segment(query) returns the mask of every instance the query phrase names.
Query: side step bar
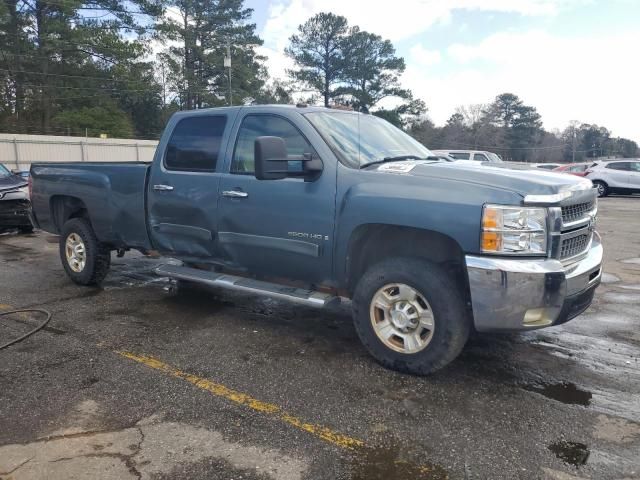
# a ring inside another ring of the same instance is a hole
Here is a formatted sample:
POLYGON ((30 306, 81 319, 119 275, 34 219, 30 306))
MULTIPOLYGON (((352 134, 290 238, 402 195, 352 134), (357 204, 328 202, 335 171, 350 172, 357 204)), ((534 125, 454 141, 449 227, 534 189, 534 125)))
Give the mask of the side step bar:
POLYGON ((314 307, 326 307, 340 302, 340 297, 326 293, 281 285, 223 273, 213 272, 175 265, 165 264, 155 269, 155 273, 162 276, 189 281, 206 285, 268 296, 314 307))

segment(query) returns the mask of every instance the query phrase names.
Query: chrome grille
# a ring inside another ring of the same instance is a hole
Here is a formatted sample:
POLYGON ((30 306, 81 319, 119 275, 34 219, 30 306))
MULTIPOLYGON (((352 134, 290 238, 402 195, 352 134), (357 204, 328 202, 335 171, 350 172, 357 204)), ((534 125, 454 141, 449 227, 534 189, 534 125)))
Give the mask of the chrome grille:
POLYGON ((569 223, 581 220, 587 217, 594 208, 594 201, 590 201, 592 202, 588 202, 565 206, 561 206, 563 223, 569 223))
POLYGON ((560 258, 565 259, 573 257, 578 255, 584 252, 587 248, 591 239, 592 234, 589 232, 566 238, 562 239, 560 250, 560 258))

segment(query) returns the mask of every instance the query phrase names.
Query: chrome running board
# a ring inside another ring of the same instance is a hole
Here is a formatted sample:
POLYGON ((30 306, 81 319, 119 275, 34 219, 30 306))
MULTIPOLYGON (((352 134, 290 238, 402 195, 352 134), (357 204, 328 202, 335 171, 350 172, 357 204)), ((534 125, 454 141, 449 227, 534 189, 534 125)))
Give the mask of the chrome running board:
POLYGON ((227 274, 202 270, 181 266, 164 264, 154 270, 157 275, 193 282, 209 286, 268 296, 314 307, 324 307, 340 302, 340 297, 321 292, 293 287, 227 274))

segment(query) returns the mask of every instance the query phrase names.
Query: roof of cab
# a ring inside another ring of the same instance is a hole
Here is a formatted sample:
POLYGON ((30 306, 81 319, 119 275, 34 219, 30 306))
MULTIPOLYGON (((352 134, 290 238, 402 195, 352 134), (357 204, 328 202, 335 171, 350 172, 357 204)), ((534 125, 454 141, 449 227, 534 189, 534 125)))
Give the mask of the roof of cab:
POLYGON ((279 110, 295 110, 302 113, 317 112, 334 112, 356 114, 361 114, 358 112, 341 108, 335 108, 302 104, 295 105, 283 104, 264 104, 260 105, 246 105, 223 107, 217 107, 194 110, 188 110, 176 112, 174 115, 179 116, 189 116, 207 114, 215 111, 220 113, 225 112, 230 112, 240 110, 250 110, 257 109, 266 110, 271 110, 275 112, 279 110))

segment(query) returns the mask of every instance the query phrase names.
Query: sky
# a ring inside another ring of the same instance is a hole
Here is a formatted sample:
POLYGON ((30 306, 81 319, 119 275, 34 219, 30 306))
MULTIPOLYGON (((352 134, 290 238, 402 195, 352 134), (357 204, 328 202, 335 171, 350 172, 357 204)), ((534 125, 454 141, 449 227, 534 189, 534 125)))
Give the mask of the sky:
POLYGON ((443 125, 457 106, 491 102, 499 93, 510 92, 516 94, 527 104, 537 108, 547 130, 563 129, 573 120, 605 126, 615 135, 640 141, 640 0, 290 0, 246 0, 244 5, 254 9, 253 20, 264 43, 259 52, 268 57, 267 66, 272 77, 286 78, 285 70, 292 67, 291 61, 283 54, 289 38, 303 22, 321 10, 345 16, 348 22, 392 41, 398 54, 405 59, 407 67, 401 78, 401 84, 427 103, 429 117, 438 125, 443 125))

